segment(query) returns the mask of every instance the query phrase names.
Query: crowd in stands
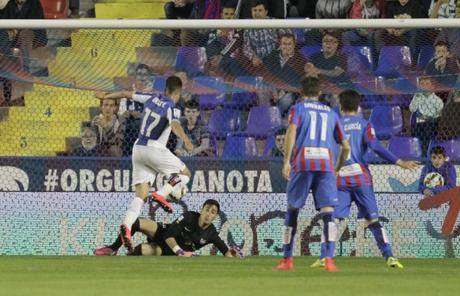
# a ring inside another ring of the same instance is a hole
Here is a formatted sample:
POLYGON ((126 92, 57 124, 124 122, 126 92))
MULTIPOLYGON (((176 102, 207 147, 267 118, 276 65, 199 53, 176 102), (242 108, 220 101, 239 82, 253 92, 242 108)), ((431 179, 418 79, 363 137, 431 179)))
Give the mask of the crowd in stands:
MULTIPOLYGON (((174 72, 160 73, 150 65, 140 64, 136 70, 136 84, 133 89, 152 90, 152 78, 174 74, 182 79, 184 87, 183 97, 179 105, 183 114, 182 125, 193 140, 196 150, 190 154, 183 149, 183 143, 173 141, 170 148, 179 156, 215 156, 220 153, 216 147, 222 137, 209 132, 208 116, 204 116, 201 95, 193 93, 192 86, 196 76, 220 77, 225 83, 235 81, 240 77, 258 77, 275 87, 269 91, 239 94, 225 94, 224 102, 210 109, 230 107, 241 113, 241 119, 251 115, 252 107, 258 106, 277 107, 282 121, 273 130, 262 137, 271 143, 263 155, 282 156, 282 150, 278 143, 286 126, 288 110, 298 99, 298 83, 302 76, 320 77, 324 84, 325 93, 321 99, 337 109, 337 96, 329 93, 338 93, 340 89, 355 88, 364 80, 375 79, 377 85, 383 79, 403 80, 409 77, 417 77, 417 84, 410 94, 406 91, 397 96, 394 91, 387 94, 381 92, 365 96, 364 100, 372 101, 367 107, 363 105, 363 115, 367 117, 374 104, 400 106, 405 126, 398 135, 413 136, 419 138, 424 157, 432 139, 455 139, 460 137, 460 129, 458 119, 459 93, 453 90, 459 86, 460 50, 460 28, 450 29, 425 29, 421 30, 393 28, 387 29, 322 30, 312 29, 244 29, 184 30, 165 30, 152 36, 152 46, 195 47, 205 48, 206 62, 201 72, 192 72, 185 68, 176 68, 174 72), (393 45, 397 46, 401 53, 401 63, 408 67, 395 69, 397 73, 388 73, 381 69, 386 60, 381 60, 385 49, 393 45), (369 69, 359 68, 363 57, 368 58, 369 69), (243 96, 246 104, 233 104, 228 102, 243 96), (430 48, 429 55, 425 63, 420 63, 426 48, 430 48), (361 51, 358 57, 349 50, 358 47, 361 51)), ((460 18, 460 0, 316 0, 306 1, 284 0, 175 0, 165 4, 164 8, 166 19, 237 19, 306 18, 329 19, 349 18, 360 19, 395 18, 460 18)), ((97 154, 109 156, 128 156, 137 135, 143 106, 126 99, 117 102, 101 101, 101 113, 95 117, 89 125, 97 130, 97 154)), ((34 47, 46 45, 46 30, 26 30, 15 32, 0 30, 0 50, 7 56, 12 48, 20 48, 24 56, 34 47)), ((10 0, 0 11, 1 18, 43 18, 43 11, 39 0, 10 0)), ((251 128, 240 122, 228 131, 239 133, 251 128)), ((79 1, 71 1, 70 10, 72 16, 78 14, 79 1)), ((11 88, 7 79, 0 78, 4 91, 11 88)), ((252 135, 260 140, 260 134, 252 135)))

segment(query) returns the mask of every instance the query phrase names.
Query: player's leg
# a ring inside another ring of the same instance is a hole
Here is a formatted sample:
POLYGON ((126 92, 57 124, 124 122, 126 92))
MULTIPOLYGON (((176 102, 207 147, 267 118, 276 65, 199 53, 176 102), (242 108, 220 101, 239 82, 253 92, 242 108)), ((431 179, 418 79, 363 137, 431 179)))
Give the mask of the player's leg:
MULTIPOLYGON (((94 250, 94 255, 99 256, 111 256, 116 255, 119 249, 123 244, 123 239, 121 235, 122 234, 119 234, 114 242, 110 245, 94 250)), ((131 234, 133 235, 137 232, 141 230, 140 227, 140 222, 141 221, 137 220, 133 223, 131 230, 131 234)), ((128 253, 132 252, 132 246, 131 248, 131 252, 129 248, 128 249, 128 253)))
POLYGON ((170 176, 168 182, 161 188, 152 194, 152 200, 159 202, 161 206, 168 204, 172 212, 172 207, 166 202, 166 198, 168 198, 169 194, 175 190, 179 190, 189 182, 191 176, 191 172, 181 160, 170 151, 166 148, 159 150, 158 156, 152 156, 152 160, 154 161, 154 166, 156 171, 166 176, 170 176))
POLYGON ((151 244, 145 243, 141 244, 140 244, 135 247, 132 255, 137 256, 161 256, 162 254, 162 252, 161 247, 154 243, 149 243, 151 244))
POLYGON ((393 256, 391 245, 385 230, 378 220, 379 214, 374 192, 372 186, 363 186, 355 189, 353 193, 355 202, 358 208, 358 219, 365 218, 367 228, 370 230, 373 235, 379 249, 386 261, 388 265, 394 267, 403 268, 402 264, 393 256))
POLYGON ((276 268, 279 270, 293 270, 293 252, 297 227, 297 222, 299 211, 305 204, 306 198, 307 198, 311 182, 311 178, 310 173, 304 172, 299 172, 301 173, 291 174, 287 187, 287 210, 285 215, 283 235, 283 258, 276 268))
MULTIPOLYGON (((343 188, 338 188, 338 195, 339 203, 337 207, 335 207, 335 220, 337 225, 349 216, 352 201, 350 192, 348 188, 343 188)), ((310 265, 314 268, 320 267, 324 267, 325 263, 324 256, 328 253, 326 241, 322 239, 321 244, 321 252, 320 259, 316 260, 315 262, 310 265)))
POLYGON ((337 225, 335 219, 335 207, 338 206, 338 196, 336 184, 336 178, 333 173, 325 172, 316 173, 312 186, 312 191, 314 198, 316 207, 320 212, 320 216, 323 223, 323 227, 321 241, 325 244, 321 251, 321 257, 325 259, 325 269, 330 272, 335 272, 337 269, 333 260, 337 235, 337 225), (334 187, 330 185, 334 183, 334 187))

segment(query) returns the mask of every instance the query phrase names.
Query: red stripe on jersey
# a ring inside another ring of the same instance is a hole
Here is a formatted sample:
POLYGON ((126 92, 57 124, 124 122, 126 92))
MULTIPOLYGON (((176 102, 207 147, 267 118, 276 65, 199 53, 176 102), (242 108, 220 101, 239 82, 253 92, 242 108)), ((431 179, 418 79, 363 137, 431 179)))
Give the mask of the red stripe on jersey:
POLYGON ((326 171, 326 160, 324 159, 320 159, 320 170, 322 171, 326 171))
POLYGON ((331 149, 328 149, 329 157, 330 172, 331 171, 335 171, 335 166, 334 166, 332 154, 331 149))
POLYGON ((360 180, 360 175, 355 175, 354 177, 356 184, 357 187, 361 187, 362 185, 361 178, 360 180))
POLYGON ((303 148, 301 148, 300 155, 300 169, 301 171, 305 171, 305 149, 303 148))
POLYGON ((335 126, 335 130, 337 134, 339 142, 342 142, 344 139, 345 138, 341 128, 339 122, 336 122, 335 126))
POLYGON ((310 167, 311 172, 312 171, 315 171, 316 169, 316 164, 314 159, 310 159, 309 163, 310 167))
POLYGON ((351 178, 348 176, 346 176, 345 179, 346 187, 351 187, 352 183, 351 185, 351 178))
POLYGON ((370 141, 374 139, 374 137, 372 131, 371 125, 372 124, 368 123, 366 132, 367 134, 368 140, 370 141))
POLYGON ((342 187, 341 177, 337 177, 336 180, 336 184, 338 188, 342 187))
POLYGON ((296 148, 294 148, 294 156, 293 160, 291 164, 291 169, 293 172, 297 172, 297 167, 298 149, 296 148))
POLYGON ((292 124, 293 122, 294 117, 295 113, 295 109, 293 108, 290 109, 289 119, 289 123, 292 124))
POLYGON ((361 165, 361 170, 362 168, 364 178, 366 185, 371 185, 370 178, 367 168, 365 166, 361 165))

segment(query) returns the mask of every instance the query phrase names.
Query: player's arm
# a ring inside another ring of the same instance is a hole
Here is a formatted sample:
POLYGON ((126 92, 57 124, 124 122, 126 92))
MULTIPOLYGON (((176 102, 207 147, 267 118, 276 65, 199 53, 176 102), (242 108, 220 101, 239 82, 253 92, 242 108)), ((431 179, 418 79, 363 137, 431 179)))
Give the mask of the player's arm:
POLYGON ((341 67, 337 66, 332 70, 329 70, 317 68, 319 74, 322 75, 330 77, 337 77, 344 73, 344 71, 341 67))
POLYGON ((185 133, 179 121, 177 120, 172 120, 170 124, 171 124, 171 129, 174 134, 180 139, 184 142, 184 145, 187 151, 190 153, 193 151, 193 145, 189 138, 185 133))
POLYGON ((184 229, 185 225, 188 223, 189 219, 189 215, 185 212, 184 214, 174 221, 168 228, 165 234, 164 235, 165 242, 168 246, 177 256, 181 256, 190 257, 195 255, 194 252, 184 251, 178 244, 176 239, 184 229))
POLYGON ((428 167, 426 166, 424 167, 423 167, 419 180, 419 184, 418 188, 420 193, 424 195, 425 197, 433 195, 433 191, 425 186, 424 181, 425 178, 428 172, 428 167))
POLYGON ((290 123, 287 130, 286 134, 285 143, 285 153, 283 163, 283 168, 282 173, 285 179, 289 179, 289 175, 290 173, 291 167, 290 163, 294 146, 296 137, 297 129, 297 125, 293 123, 290 123))
POLYGON ((344 164, 349 155, 351 151, 351 148, 349 143, 345 136, 345 135, 342 124, 337 116, 334 128, 334 138, 335 140, 341 147, 339 154, 337 158, 335 170, 337 174, 338 173, 344 164))

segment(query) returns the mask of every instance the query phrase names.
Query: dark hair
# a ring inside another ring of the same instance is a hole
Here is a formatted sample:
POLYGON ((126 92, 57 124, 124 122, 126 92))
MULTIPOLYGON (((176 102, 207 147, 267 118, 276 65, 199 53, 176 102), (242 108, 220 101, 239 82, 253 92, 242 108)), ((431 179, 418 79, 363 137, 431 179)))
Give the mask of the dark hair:
POLYGON ((182 83, 180 79, 177 77, 175 76, 171 76, 166 79, 165 94, 170 94, 175 91, 182 88, 182 83))
POLYGON ((284 38, 291 38, 294 42, 295 44, 296 40, 296 36, 294 34, 290 33, 283 33, 279 35, 278 39, 279 41, 277 42, 281 43, 281 39, 284 38))
POLYGON ((255 0, 251 1, 251 9, 257 6, 262 5, 264 6, 265 10, 268 10, 268 4, 266 0, 255 0))
POLYGON ((437 145, 439 146, 434 146, 430 151, 430 155, 436 154, 438 155, 440 154, 444 156, 444 157, 448 156, 446 154, 445 148, 442 146, 441 146, 437 145))
POLYGON ((229 0, 230 1, 226 1, 222 7, 222 11, 225 8, 231 8, 236 10, 237 4, 235 1, 229 0))
POLYGON ((218 213, 220 213, 220 205, 218 201, 213 199, 207 199, 203 204, 202 208, 203 208, 207 205, 213 206, 211 205, 213 205, 217 207, 218 213))
POLYGON ((199 109, 199 104, 195 99, 191 99, 191 100, 185 102, 184 104, 184 108, 193 109, 199 109))
POLYGON ((145 64, 141 63, 139 63, 136 67, 136 74, 137 72, 137 71, 143 69, 147 70, 149 75, 151 75, 152 72, 149 66, 145 64))
POLYGON ((309 97, 314 97, 319 96, 320 92, 320 83, 318 78, 314 77, 305 77, 301 79, 300 83, 301 87, 300 91, 301 95, 309 97))
POLYGON ((346 90, 342 92, 341 92, 339 96, 340 105, 342 110, 346 112, 354 112, 358 111, 359 105, 361 100, 361 96, 356 91, 352 90, 346 90))
POLYGON ((434 45, 434 47, 441 46, 443 46, 447 48, 447 50, 449 50, 449 46, 450 47, 448 42, 441 40, 437 41, 434 45))
POLYGON ((275 134, 275 137, 281 135, 285 135, 287 131, 286 130, 285 128, 281 128, 277 130, 275 134))

